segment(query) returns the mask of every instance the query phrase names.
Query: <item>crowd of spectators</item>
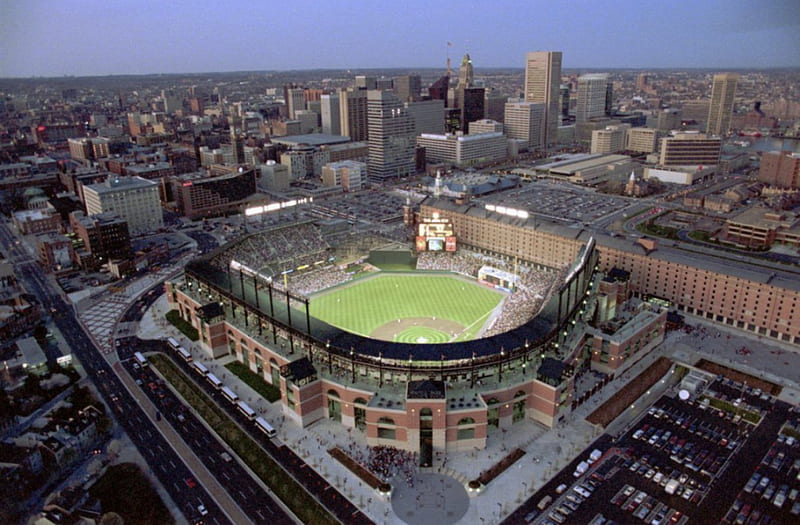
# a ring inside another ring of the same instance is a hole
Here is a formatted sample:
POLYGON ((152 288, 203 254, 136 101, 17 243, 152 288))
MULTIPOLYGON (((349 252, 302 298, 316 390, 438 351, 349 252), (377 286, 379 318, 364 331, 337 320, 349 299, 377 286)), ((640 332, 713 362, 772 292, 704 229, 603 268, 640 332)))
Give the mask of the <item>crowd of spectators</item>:
POLYGON ((301 295, 310 295, 314 293, 351 280, 354 276, 335 265, 325 267, 308 271, 296 272, 289 274, 288 283, 290 290, 301 295))
POLYGON ((304 263, 300 260, 313 260, 328 251, 330 247, 316 227, 310 223, 300 223, 263 231, 249 236, 216 257, 212 263, 220 267, 226 267, 232 259, 250 268, 265 274, 272 272, 279 272, 304 263))
POLYGON ((494 323, 484 332, 484 336, 499 334, 520 326, 538 314, 551 291, 554 280, 554 273, 523 266, 517 266, 517 273, 519 277, 516 289, 506 297, 500 315, 496 317, 494 323))
POLYGON ((476 278, 480 267, 487 265, 518 275, 519 279, 515 290, 507 296, 500 312, 492 320, 490 326, 480 335, 487 336, 502 333, 522 325, 536 315, 542 307, 547 297, 551 295, 555 282, 560 278, 562 283, 568 269, 567 267, 556 272, 541 270, 517 262, 468 251, 462 249, 455 253, 441 252, 422 252, 417 259, 417 269, 426 270, 445 270, 476 278))

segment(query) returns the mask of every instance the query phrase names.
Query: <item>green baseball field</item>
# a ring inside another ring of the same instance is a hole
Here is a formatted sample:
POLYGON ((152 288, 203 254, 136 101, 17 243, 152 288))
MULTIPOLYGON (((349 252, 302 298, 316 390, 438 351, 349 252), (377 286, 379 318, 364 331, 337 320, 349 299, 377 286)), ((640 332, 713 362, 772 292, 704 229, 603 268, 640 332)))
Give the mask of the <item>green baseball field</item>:
POLYGON ((366 278, 321 292, 310 299, 310 315, 339 328, 368 337, 390 341, 412 343, 439 343, 472 340, 504 297, 503 293, 486 288, 467 279, 453 275, 397 274, 391 273, 366 278))

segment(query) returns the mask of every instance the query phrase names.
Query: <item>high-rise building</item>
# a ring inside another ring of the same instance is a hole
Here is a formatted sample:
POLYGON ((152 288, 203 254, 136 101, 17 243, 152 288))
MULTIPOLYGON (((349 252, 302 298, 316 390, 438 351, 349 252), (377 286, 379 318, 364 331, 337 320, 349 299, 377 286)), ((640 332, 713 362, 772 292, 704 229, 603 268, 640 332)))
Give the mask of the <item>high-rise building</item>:
POLYGON ((593 154, 597 153, 602 154, 609 154, 621 152, 626 148, 626 131, 630 128, 630 124, 619 124, 621 125, 609 126, 602 130, 595 130, 592 132, 591 147, 590 152, 593 154))
POLYGON ((120 177, 115 175, 109 177, 105 182, 83 186, 83 191, 87 215, 92 215, 109 212, 115 213, 126 221, 131 235, 136 235, 156 230, 163 227, 163 219, 160 201, 159 186, 157 182, 137 177, 120 177))
POLYGON ((739 75, 735 73, 722 73, 714 75, 713 80, 711 99, 708 115, 706 130, 708 134, 712 134, 720 136, 727 134, 730 129, 730 124, 734 101, 739 75))
POLYGON ((460 109, 458 130, 468 133, 468 123, 485 118, 485 88, 474 86, 474 78, 473 65, 469 54, 465 54, 461 63, 459 81, 454 94, 455 107, 460 109))
POLYGON ((559 104, 561 77, 562 55, 561 51, 541 51, 526 53, 525 87, 524 101, 545 105, 543 136, 543 143, 546 145, 555 143, 557 139, 557 130, 560 123, 559 104))
POLYGON ((559 89, 560 91, 559 105, 560 109, 560 115, 562 119, 569 117, 570 101, 570 90, 569 85, 561 85, 559 89))
POLYGON ((489 119, 482 119, 477 121, 473 121, 470 125, 470 134, 497 132, 504 133, 504 127, 503 123, 495 120, 489 119))
POLYGON ((656 129, 650 128, 635 127, 627 130, 626 139, 626 145, 625 149, 630 151, 646 153, 652 153, 656 151, 658 133, 656 129))
POLYGON ((340 133, 354 141, 363 141, 367 140, 368 133, 367 120, 367 91, 359 89, 340 89, 339 93, 340 133))
POLYGON ((540 148, 544 146, 544 139, 545 117, 546 105, 542 103, 522 102, 520 101, 516 102, 510 101, 506 103, 504 123, 505 133, 508 138, 524 141, 530 149, 540 148))
POLYGON ((299 110, 306 110, 306 103, 305 92, 303 88, 295 88, 286 88, 286 93, 287 97, 285 101, 287 110, 287 114, 290 119, 296 119, 296 112, 299 110))
POLYGON ((420 100, 421 84, 421 80, 419 75, 407 75, 403 76, 397 77, 394 80, 394 90, 401 102, 412 102, 420 100))
POLYGON ((368 90, 372 90, 377 88, 377 78, 363 75, 357 75, 355 78, 355 85, 356 89, 368 90))
POLYGON ((339 186, 345 191, 358 191, 366 180, 367 172, 366 163, 350 160, 328 163, 322 169, 322 182, 327 186, 339 186))
POLYGON ((467 52, 462 59, 462 60, 459 72, 459 78, 458 85, 461 86, 469 87, 473 86, 474 82, 474 72, 471 57, 467 52))
POLYGON ((607 92, 609 83, 607 74, 587 74, 579 76, 578 80, 576 114, 576 125, 594 118, 606 116, 607 100, 607 92))
POLYGON ((447 108, 448 104, 449 76, 446 75, 441 77, 428 88, 429 97, 434 100, 442 100, 444 103, 444 107, 447 108))
POLYGON ((717 137, 709 137, 705 134, 695 133, 682 133, 671 137, 663 138, 661 142, 659 166, 710 166, 719 164, 721 148, 721 140, 717 137))
POLYGON ((442 134, 445 130, 445 113, 444 102, 440 100, 424 100, 426 101, 409 102, 405 102, 404 105, 414 122, 414 134, 417 135, 424 133, 442 134))
POLYGON ((256 191, 256 176, 254 168, 233 167, 227 168, 215 166, 210 172, 200 172, 192 174, 186 174, 176 177, 172 181, 173 193, 178 211, 183 215, 192 219, 217 216, 229 213, 240 212, 250 203, 253 195, 256 191))
POLYGON ((322 132, 326 134, 339 135, 341 132, 341 123, 339 97, 337 94, 323 94, 320 101, 321 105, 321 114, 322 132))
POLYGON ((800 188, 800 153, 788 151, 781 152, 777 151, 766 152, 762 155, 758 178, 758 180, 772 186, 776 186, 782 188, 791 188, 796 189, 800 188))
POLYGON ((111 212, 86 215, 80 211, 70 213, 70 224, 73 231, 83 242, 85 248, 93 257, 92 265, 106 263, 111 260, 126 259, 131 256, 131 244, 128 223, 118 215, 111 212))
POLYGON ((368 143, 369 147, 368 174, 370 180, 378 182, 391 178, 408 176, 414 172, 414 121, 398 98, 392 92, 377 90, 368 90, 367 98, 368 143))
POLYGON ((457 106, 460 110, 460 129, 466 133, 469 133, 469 123, 485 118, 485 88, 473 87, 467 87, 459 85, 456 89, 457 99, 457 106))
POLYGON ((508 140, 500 131, 466 135, 440 134, 423 134, 416 138, 418 146, 425 148, 426 162, 445 162, 460 167, 464 167, 501 160, 507 158, 508 140))

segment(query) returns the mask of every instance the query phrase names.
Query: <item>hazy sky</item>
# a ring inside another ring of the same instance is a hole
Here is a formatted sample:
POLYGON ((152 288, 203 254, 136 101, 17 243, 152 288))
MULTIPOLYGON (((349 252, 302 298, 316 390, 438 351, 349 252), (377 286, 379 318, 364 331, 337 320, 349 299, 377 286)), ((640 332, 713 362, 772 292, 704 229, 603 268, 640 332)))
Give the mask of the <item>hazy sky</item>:
POLYGON ((468 50, 476 67, 523 67, 526 50, 562 50, 564 68, 753 67, 800 67, 800 0, 603 0, 587 1, 553 0, 480 1, 418 0, 157 0, 0 0, 0 77, 166 73, 315 68, 444 67, 448 40, 454 64, 468 50))

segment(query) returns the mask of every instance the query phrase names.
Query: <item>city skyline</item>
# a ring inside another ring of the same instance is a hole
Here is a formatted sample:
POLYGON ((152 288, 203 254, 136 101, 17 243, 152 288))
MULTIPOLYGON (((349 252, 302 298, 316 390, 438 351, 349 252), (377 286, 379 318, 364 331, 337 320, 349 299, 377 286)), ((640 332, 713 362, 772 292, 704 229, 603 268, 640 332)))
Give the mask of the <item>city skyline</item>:
POLYGON ((0 62, 0 77, 71 76, 316 69, 444 67, 447 52, 455 65, 464 53, 471 53, 475 67, 523 67, 526 52, 537 50, 562 50, 565 68, 707 68, 722 69, 800 67, 795 41, 800 29, 800 15, 787 0, 753 4, 740 1, 650 5, 643 12, 639 2, 556 4, 537 2, 521 5, 504 2, 487 6, 477 1, 431 5, 413 1, 397 7, 354 2, 346 6, 333 2, 297 2, 284 9, 253 14, 252 6, 237 1, 223 5, 176 2, 165 5, 148 2, 142 4, 83 2, 80 10, 73 5, 43 2, 21 5, 3 0, 0 43, 6 52, 0 62))

